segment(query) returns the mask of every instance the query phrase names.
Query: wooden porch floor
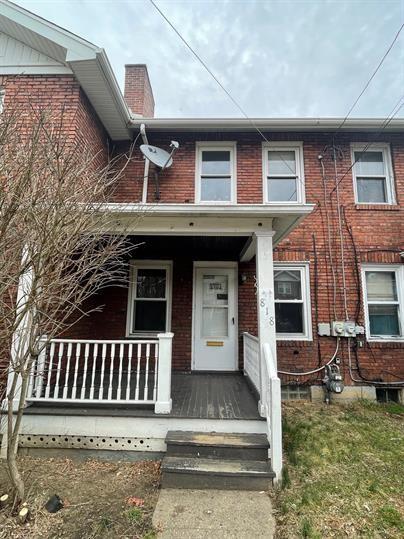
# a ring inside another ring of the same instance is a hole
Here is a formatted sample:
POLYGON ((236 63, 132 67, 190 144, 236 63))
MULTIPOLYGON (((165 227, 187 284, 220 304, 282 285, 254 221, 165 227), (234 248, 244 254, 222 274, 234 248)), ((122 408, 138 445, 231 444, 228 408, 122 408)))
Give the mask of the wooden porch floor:
POLYGON ((259 419, 257 408, 257 401, 249 387, 243 375, 239 373, 196 373, 192 374, 173 374, 172 393, 173 405, 172 416, 179 417, 213 419, 259 419))
POLYGON ((173 406, 171 414, 162 416, 154 414, 154 406, 131 405, 108 403, 103 404, 63 403, 35 403, 28 407, 25 413, 32 414, 48 413, 54 415, 85 415, 140 417, 171 417, 182 418, 238 420, 254 420, 261 419, 258 413, 256 396, 250 388, 242 373, 172 373, 172 396, 173 406))

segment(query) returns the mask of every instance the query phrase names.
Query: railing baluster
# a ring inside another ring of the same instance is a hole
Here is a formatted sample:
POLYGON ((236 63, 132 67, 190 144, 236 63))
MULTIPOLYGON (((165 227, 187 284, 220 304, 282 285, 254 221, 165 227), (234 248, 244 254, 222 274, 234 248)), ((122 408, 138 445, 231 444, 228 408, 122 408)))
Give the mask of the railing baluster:
POLYGON ((60 378, 61 366, 62 359, 64 348, 64 344, 62 341, 60 344, 59 342, 58 358, 57 371, 56 376, 56 380, 53 397, 58 399, 59 389, 59 382, 60 378))
POLYGON ((29 375, 29 379, 27 391, 27 398, 29 398, 33 396, 34 384, 34 382, 38 367, 38 355, 32 362, 29 375))
POLYGON ((103 389, 104 380, 105 368, 105 364, 107 349, 107 344, 103 342, 102 349, 102 360, 101 373, 100 380, 99 397, 98 395, 99 400, 103 400, 104 387, 103 389))
POLYGON ((35 381, 35 387, 34 392, 35 398, 42 398, 42 390, 44 382, 45 372, 45 365, 46 359, 47 347, 43 341, 39 343, 42 348, 39 354, 37 361, 37 377, 35 381))
POLYGON ((148 342, 146 345, 146 358, 145 377, 144 396, 144 400, 148 400, 148 389, 149 369, 150 349, 150 345, 148 342))
POLYGON ((157 397, 157 393, 158 365, 158 344, 154 344, 154 377, 153 396, 153 401, 156 401, 157 397))
POLYGON ((118 400, 122 398, 121 394, 122 380, 122 368, 124 349, 124 344, 122 343, 120 344, 119 355, 119 365, 118 384, 117 393, 116 397, 118 400))
POLYGON ((111 343, 111 351, 110 356, 111 360, 110 363, 110 375, 109 379, 108 396, 108 400, 112 400, 112 395, 113 375, 114 364, 115 350, 115 343, 111 343))
POLYGON ((95 381, 96 365, 98 353, 98 343, 93 344, 93 358, 92 375, 91 380, 90 395, 90 399, 93 400, 94 398, 94 387, 95 381))
POLYGON ((137 347, 137 363, 136 380, 135 397, 135 401, 139 400, 140 378, 140 374, 141 356, 142 344, 138 342, 137 347))
POLYGON ((89 343, 85 343, 84 360, 84 365, 83 378, 81 390, 81 399, 85 399, 86 384, 88 363, 89 351, 89 343))
POLYGON ((76 347, 76 357, 75 368, 73 385, 72 392, 72 397, 73 401, 76 398, 77 386, 78 369, 80 360, 81 344, 77 342, 76 347))
POLYGON ((133 346, 131 342, 128 346, 128 362, 127 377, 126 398, 127 401, 130 400, 130 396, 131 376, 131 366, 132 358, 133 346))
POLYGON ((50 394, 50 387, 52 368, 53 364, 53 360, 55 349, 55 343, 52 342, 50 347, 49 356, 48 373, 46 386, 45 393, 45 398, 49 398, 50 394))
POLYGON ((68 343, 67 352, 67 359, 65 375, 65 381, 63 391, 63 399, 67 399, 68 388, 68 384, 70 369, 70 365, 72 350, 72 343, 70 342, 68 343))

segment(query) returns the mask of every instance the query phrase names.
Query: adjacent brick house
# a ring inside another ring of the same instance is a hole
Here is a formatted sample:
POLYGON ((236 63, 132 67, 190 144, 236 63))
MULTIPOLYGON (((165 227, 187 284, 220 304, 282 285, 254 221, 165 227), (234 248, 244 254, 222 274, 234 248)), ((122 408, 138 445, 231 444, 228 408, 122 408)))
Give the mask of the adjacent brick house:
MULTIPOLYGON (((112 286, 93 301, 105 306, 62 337, 91 346, 132 343, 137 346, 154 346, 159 333, 170 335, 172 371, 244 371, 260 395, 261 413, 269 417, 272 404, 265 407, 265 380, 277 378, 266 373, 260 348, 267 343, 284 385, 311 387, 315 397, 325 371, 319 368, 338 357, 346 389, 343 394, 375 397, 377 387, 398 390, 404 378, 404 245, 403 241, 404 167, 404 120, 348 119, 340 129, 340 119, 258 119, 253 122, 240 119, 154 119, 154 100, 146 65, 126 65, 125 101, 119 90, 104 51, 6 2, 1 2, 0 27, 3 51, 0 74, 5 96, 4 106, 27 97, 45 107, 59 108, 65 116, 68 135, 92 144, 101 157, 126 152, 134 138, 137 142, 133 158, 111 196, 110 211, 116 213, 118 226, 140 211, 145 216, 130 233, 137 248, 130 266, 127 289, 112 286), (169 151, 172 139, 180 143, 171 166, 160 173, 156 192, 156 167, 144 158, 138 147, 143 142, 169 151)), ((171 394, 161 403, 165 413, 171 412, 171 394)), ((46 399, 34 391, 29 395, 32 402, 46 399)), ((160 401, 155 395, 142 403, 160 401)), ((88 399, 85 387, 81 399, 88 399)))

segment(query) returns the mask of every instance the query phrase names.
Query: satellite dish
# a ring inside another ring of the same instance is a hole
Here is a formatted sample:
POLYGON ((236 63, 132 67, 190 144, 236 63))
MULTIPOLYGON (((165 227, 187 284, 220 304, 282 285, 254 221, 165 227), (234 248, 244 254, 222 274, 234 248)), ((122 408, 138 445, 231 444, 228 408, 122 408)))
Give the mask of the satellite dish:
POLYGON ((142 144, 144 145, 140 145, 140 150, 145 157, 162 170, 171 166, 173 162, 171 155, 166 151, 158 147, 146 144, 142 144))
POLYGON ((171 153, 168 152, 158 147, 147 144, 140 145, 140 150, 144 156, 144 157, 157 166, 159 170, 155 170, 155 179, 156 189, 155 192, 157 201, 160 199, 159 182, 159 177, 160 173, 171 166, 173 162, 172 156, 179 147, 179 143, 176 141, 171 141, 170 145, 171 153))

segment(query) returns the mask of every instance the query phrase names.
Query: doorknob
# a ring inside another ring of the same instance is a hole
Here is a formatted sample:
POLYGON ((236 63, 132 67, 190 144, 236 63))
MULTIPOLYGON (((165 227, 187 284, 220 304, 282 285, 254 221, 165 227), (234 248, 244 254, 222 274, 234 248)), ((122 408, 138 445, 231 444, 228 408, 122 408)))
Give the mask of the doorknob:
POLYGON ((232 322, 233 326, 235 323, 235 319, 236 318, 232 317, 232 322))

